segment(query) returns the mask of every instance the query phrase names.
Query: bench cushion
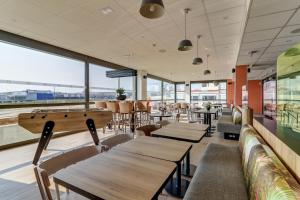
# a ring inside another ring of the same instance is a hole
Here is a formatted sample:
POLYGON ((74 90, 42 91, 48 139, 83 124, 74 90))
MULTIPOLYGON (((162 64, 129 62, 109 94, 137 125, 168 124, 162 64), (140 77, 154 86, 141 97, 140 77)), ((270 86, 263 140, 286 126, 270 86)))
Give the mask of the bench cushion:
POLYGON ((259 144, 254 146, 251 150, 249 161, 246 174, 247 173, 249 178, 248 182, 250 199, 277 200, 300 200, 300 185, 291 177, 286 177, 286 174, 283 173, 282 169, 278 168, 271 157, 267 153, 263 145, 259 144))
POLYGON ((241 200, 248 199, 246 187, 244 179, 242 167, 241 162, 241 157, 238 146, 229 146, 211 143, 208 146, 199 164, 184 198, 186 200, 241 200))
POLYGON ((233 121, 233 117, 230 115, 224 115, 219 118, 217 125, 217 130, 218 132, 229 133, 239 134, 240 133, 241 125, 239 124, 234 124, 233 121))

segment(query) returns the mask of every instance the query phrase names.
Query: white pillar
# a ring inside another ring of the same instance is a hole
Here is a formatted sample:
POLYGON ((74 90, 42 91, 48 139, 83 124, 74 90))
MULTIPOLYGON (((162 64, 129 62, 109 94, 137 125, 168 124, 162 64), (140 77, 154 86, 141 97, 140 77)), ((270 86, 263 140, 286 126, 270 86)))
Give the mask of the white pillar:
POLYGON ((137 84, 138 100, 146 100, 147 98, 147 72, 142 70, 138 70, 137 73, 137 84))

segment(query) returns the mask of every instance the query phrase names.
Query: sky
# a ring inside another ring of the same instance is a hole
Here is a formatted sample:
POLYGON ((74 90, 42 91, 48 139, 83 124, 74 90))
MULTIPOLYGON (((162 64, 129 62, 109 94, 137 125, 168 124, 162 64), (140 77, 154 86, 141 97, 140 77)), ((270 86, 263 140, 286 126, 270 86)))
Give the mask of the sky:
MULTIPOLYGON (((67 58, 38 51, 0 42, 0 80, 24 81, 46 83, 61 84, 81 86, 84 86, 84 62, 67 58)), ((118 88, 118 79, 107 78, 104 72, 111 69, 90 64, 90 87, 118 88)), ((53 90, 53 88, 48 86, 35 86, 12 84, 0 84, 0 92, 17 91, 28 89, 45 90, 53 90)), ((125 77, 127 78, 122 78, 120 82, 122 87, 126 89, 132 89, 133 85, 133 77, 125 77)), ((65 92, 67 91, 72 92, 77 92, 83 89, 60 88, 56 88, 56 91, 65 92)))

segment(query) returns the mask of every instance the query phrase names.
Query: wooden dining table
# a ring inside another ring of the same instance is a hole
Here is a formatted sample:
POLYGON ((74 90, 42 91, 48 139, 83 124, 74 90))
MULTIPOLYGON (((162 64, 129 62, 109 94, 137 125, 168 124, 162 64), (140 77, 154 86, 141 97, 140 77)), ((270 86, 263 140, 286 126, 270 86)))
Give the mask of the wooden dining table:
MULTIPOLYGON (((140 136, 140 137, 125 143, 119 145, 113 148, 112 150, 123 151, 140 155, 147 156, 160 159, 174 162, 177 166, 177 171, 175 181, 177 185, 171 184, 173 182, 172 179, 168 185, 167 191, 174 196, 183 197, 189 184, 189 182, 181 178, 181 164, 184 158, 189 156, 192 145, 190 143, 162 138, 151 137, 145 136, 140 136)), ((185 173, 189 173, 190 159, 186 159, 186 170, 189 170, 185 173)))
POLYGON ((175 172, 176 170, 176 164, 173 162, 123 151, 112 150, 95 156, 83 161, 77 163, 56 173, 53 178, 54 182, 79 194, 87 198, 92 199, 128 200, 137 199, 157 199, 159 195, 175 172))
POLYGON ((171 123, 165 126, 165 128, 167 128, 172 129, 170 128, 177 129, 183 129, 199 131, 208 131, 209 127, 210 126, 206 124, 192 123, 184 123, 179 122, 175 123, 171 123))

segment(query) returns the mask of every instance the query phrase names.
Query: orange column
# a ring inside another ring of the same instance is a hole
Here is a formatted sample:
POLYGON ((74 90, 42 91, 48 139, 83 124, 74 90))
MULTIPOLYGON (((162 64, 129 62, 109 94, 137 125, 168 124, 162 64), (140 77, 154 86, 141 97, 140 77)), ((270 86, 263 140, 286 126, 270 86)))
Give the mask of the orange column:
POLYGON ((234 104, 234 81, 232 79, 228 79, 227 82, 227 105, 229 106, 230 104, 234 104))
POLYGON ((253 112, 259 114, 263 113, 262 112, 263 106, 262 98, 263 92, 262 85, 262 81, 258 80, 249 80, 248 83, 248 106, 253 109, 253 112))
POLYGON ((236 69, 235 76, 236 74, 235 89, 235 105, 242 105, 242 86, 247 85, 247 80, 248 66, 246 65, 239 65, 241 66, 237 66, 236 69))

